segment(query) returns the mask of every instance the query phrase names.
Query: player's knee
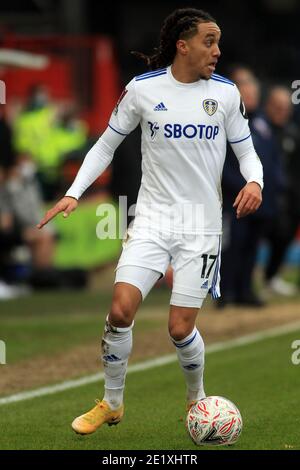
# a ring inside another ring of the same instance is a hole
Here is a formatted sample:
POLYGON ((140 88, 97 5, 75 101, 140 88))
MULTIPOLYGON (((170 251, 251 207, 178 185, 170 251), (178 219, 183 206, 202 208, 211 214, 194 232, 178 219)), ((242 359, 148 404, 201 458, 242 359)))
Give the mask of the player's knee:
POLYGON ((127 301, 123 300, 115 300, 112 304, 108 319, 110 323, 114 326, 122 328, 123 327, 128 327, 132 324, 133 320, 134 314, 131 303, 127 301))
POLYGON ((174 339, 176 341, 180 341, 187 337, 191 332, 191 326, 185 323, 179 323, 177 324, 169 325, 169 333, 172 339, 174 339))

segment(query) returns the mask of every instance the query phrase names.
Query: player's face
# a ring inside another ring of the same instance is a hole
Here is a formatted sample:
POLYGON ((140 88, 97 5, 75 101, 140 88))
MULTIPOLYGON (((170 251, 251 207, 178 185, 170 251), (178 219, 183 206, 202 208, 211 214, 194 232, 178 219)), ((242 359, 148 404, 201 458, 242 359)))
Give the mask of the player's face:
POLYGON ((219 48, 219 44, 221 33, 220 29, 216 23, 210 22, 208 23, 202 23, 198 24, 198 33, 186 41, 187 51, 186 58, 187 56, 187 64, 196 75, 197 73, 200 78, 209 79, 214 72, 216 65, 221 53, 219 48))

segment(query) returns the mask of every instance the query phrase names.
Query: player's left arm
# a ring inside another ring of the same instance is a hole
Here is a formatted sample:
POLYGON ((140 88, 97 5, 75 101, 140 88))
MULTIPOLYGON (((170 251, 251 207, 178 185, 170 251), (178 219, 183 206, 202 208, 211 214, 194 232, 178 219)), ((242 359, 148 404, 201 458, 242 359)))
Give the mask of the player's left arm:
POLYGON ((249 127, 247 114, 239 93, 236 87, 234 87, 231 105, 226 121, 226 130, 227 138, 238 160, 241 173, 247 183, 238 194, 232 206, 236 208, 237 218, 243 217, 254 212, 260 207, 262 200, 263 178, 263 167, 254 147, 249 127))
POLYGON ((233 206, 236 210, 237 218, 240 218, 255 212, 260 206, 262 201, 262 190, 260 186, 257 182, 249 182, 244 186, 238 194, 234 202, 233 206))

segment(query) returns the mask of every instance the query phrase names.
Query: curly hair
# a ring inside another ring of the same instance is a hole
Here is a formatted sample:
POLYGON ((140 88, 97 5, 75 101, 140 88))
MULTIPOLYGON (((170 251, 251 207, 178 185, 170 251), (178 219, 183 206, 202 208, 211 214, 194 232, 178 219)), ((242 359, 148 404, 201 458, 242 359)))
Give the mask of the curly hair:
POLYGON ((178 39, 188 39, 194 36, 198 32, 197 27, 198 23, 211 22, 216 22, 214 18, 209 13, 193 8, 183 8, 176 10, 165 19, 160 32, 160 39, 158 48, 155 48, 153 54, 148 56, 140 52, 134 51, 130 52, 134 55, 146 61, 147 65, 150 70, 154 70, 168 66, 173 62, 177 50, 176 45, 178 39))

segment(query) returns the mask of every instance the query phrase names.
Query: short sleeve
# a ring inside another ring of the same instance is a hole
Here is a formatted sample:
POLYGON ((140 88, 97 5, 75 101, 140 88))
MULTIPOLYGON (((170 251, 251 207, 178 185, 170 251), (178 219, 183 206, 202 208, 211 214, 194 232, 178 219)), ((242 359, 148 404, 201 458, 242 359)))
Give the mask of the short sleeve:
POLYGON ((140 113, 138 106, 135 85, 133 78, 124 89, 113 111, 109 121, 109 125, 113 130, 122 135, 127 135, 135 129, 139 123, 141 118, 140 113))
POLYGON ((249 138, 251 134, 249 128, 248 122, 248 118, 245 107, 239 92, 236 86, 234 86, 233 94, 232 96, 228 114, 226 117, 226 121, 225 125, 227 138, 230 144, 238 143, 249 138))

